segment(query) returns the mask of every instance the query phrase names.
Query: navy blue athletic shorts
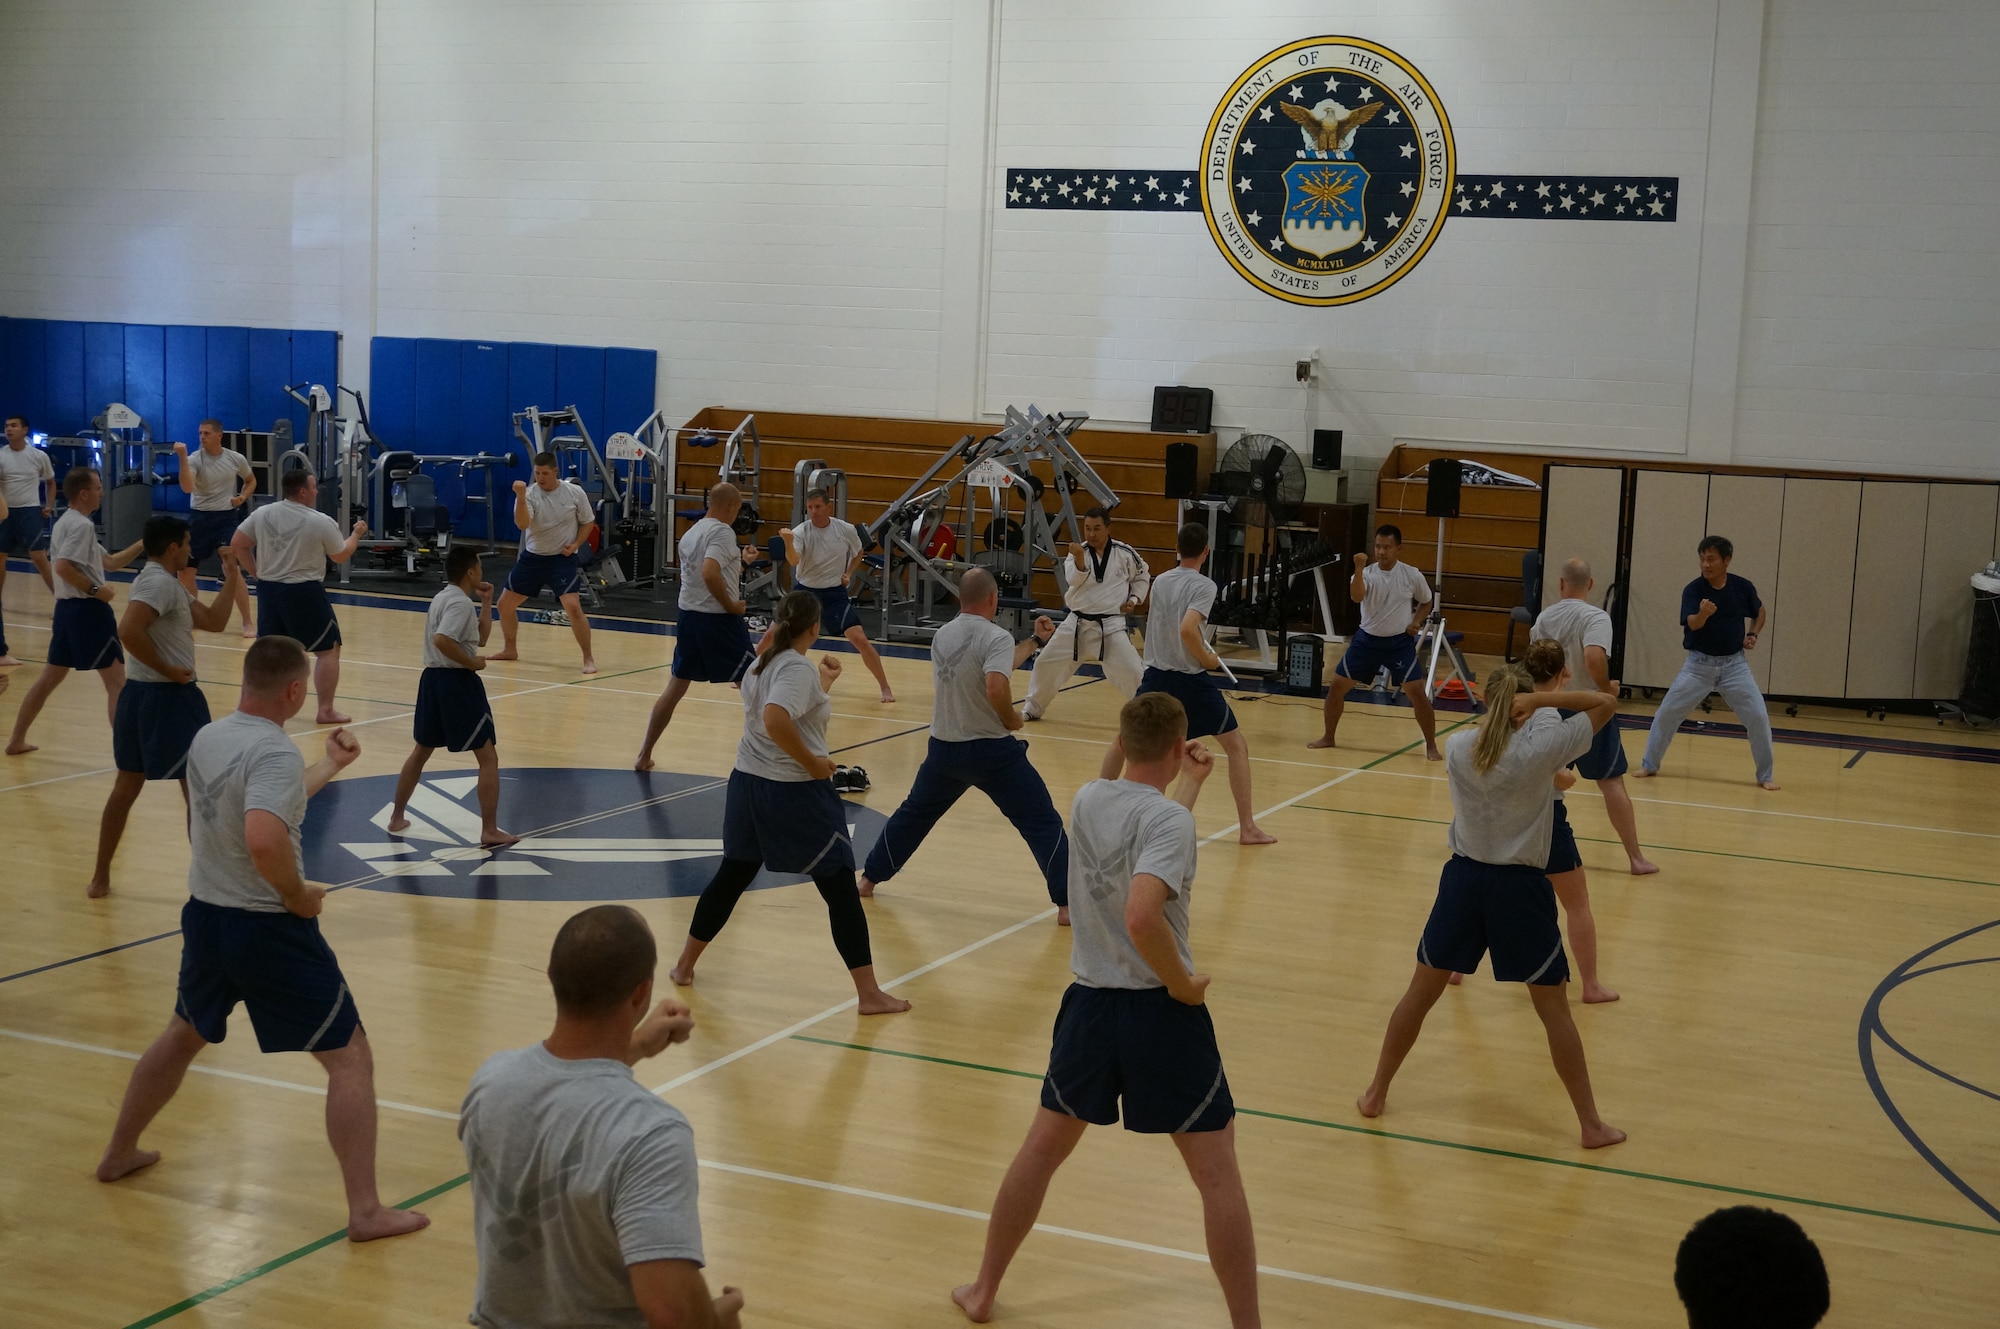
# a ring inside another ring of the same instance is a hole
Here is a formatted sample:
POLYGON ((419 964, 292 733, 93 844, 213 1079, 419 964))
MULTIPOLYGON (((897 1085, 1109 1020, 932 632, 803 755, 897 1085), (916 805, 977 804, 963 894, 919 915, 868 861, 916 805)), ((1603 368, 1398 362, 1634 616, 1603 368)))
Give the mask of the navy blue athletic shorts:
POLYGON ((1556 986, 1568 981, 1569 967, 1560 932, 1554 890, 1543 868, 1519 864, 1493 865, 1455 854, 1443 867, 1437 896, 1416 953, 1419 964, 1466 974, 1474 972, 1482 956, 1491 951, 1496 981, 1556 986))
MULTIPOLYGON (((1581 778, 1596 781, 1623 776, 1628 771, 1628 760, 1621 741, 1619 724, 1615 716, 1594 735, 1592 747, 1572 764, 1581 778)), ((1574 712, 1562 711, 1565 718, 1574 712)))
POLYGON ((0 521, 0 555, 27 555, 34 549, 44 534, 45 522, 39 507, 12 508, 8 516, 0 521))
POLYGON ((1579 848, 1568 820, 1564 801, 1559 798, 1554 800, 1554 813, 1550 855, 1544 870, 1545 874, 1551 876, 1570 871, 1582 866, 1579 848))
POLYGON ((1417 663, 1416 638, 1407 632, 1385 637, 1357 630, 1336 669, 1337 673, 1365 687, 1371 685, 1381 667, 1388 666, 1392 686, 1401 687, 1409 678, 1417 663))
POLYGON ((678 616, 671 672, 674 677, 692 681, 715 683, 736 683, 753 658, 756 649, 741 615, 682 609, 678 616))
POLYGON ((810 875, 855 866, 845 807, 828 780, 779 781, 738 769, 731 772, 727 789, 722 840, 725 859, 760 861, 773 871, 810 875))
POLYGON ((47 657, 48 664, 79 670, 100 670, 122 662, 124 654, 119 640, 117 618, 110 605, 94 598, 66 598, 55 601, 52 624, 52 636, 47 657))
POLYGON ((208 1043, 224 1042, 229 1016, 239 1002, 246 1005, 260 1049, 266 1053, 294 1051, 327 1052, 346 1047, 360 1024, 359 1014, 334 954, 320 932, 319 921, 283 912, 263 912, 226 907, 189 898, 181 914, 183 946, 175 1011, 208 1043))
POLYGON ((509 572, 504 588, 530 599, 547 587, 558 597, 580 593, 583 586, 583 575, 578 555, 536 554, 523 550, 509 572))
POLYGON ((1042 1107, 1094 1124, 1110 1125, 1122 1119, 1128 1132, 1172 1134, 1221 1130, 1228 1125, 1235 1112, 1215 1037, 1213 1022, 1206 1006, 1189 1006, 1174 1000, 1164 987, 1135 990, 1095 988, 1074 982, 1065 992, 1055 1023, 1052 1052, 1041 1095, 1042 1107))
POLYGON ((196 733, 211 720, 208 704, 198 682, 176 683, 128 680, 119 693, 113 723, 114 766, 121 772, 143 774, 148 781, 185 778, 187 755, 196 733))
POLYGON ((245 509, 240 506, 218 511, 191 511, 190 516, 191 550, 190 565, 200 564, 229 543, 244 517, 245 509))
POLYGON ((1229 732, 1238 728, 1238 722, 1220 686, 1208 675, 1147 666, 1135 694, 1164 693, 1180 701, 1187 716, 1187 739, 1195 739, 1229 732))
POLYGON ((824 588, 804 586, 798 588, 808 591, 820 601, 822 613, 821 628, 823 634, 829 636, 843 636, 849 629, 862 626, 860 617, 849 596, 846 584, 824 588))
POLYGON ((257 587, 257 628, 259 637, 286 636, 299 641, 307 651, 317 653, 341 645, 342 639, 332 604, 323 583, 318 581, 289 583, 259 580, 257 587))
POLYGON ((477 672, 460 668, 426 667, 420 679, 413 720, 414 740, 418 746, 462 753, 476 750, 496 740, 493 718, 483 681, 477 672))

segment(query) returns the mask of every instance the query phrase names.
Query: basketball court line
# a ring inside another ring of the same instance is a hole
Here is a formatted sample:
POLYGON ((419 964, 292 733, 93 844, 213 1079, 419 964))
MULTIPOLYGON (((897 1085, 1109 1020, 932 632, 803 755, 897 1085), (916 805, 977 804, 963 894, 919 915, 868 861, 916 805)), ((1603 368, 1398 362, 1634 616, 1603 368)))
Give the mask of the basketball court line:
MULTIPOLYGON (((1715 1192, 1785 1202, 1820 1209, 2000 1237, 2000 1228, 1983 1226, 1809 1198, 1565 1158, 1530 1153, 1238 1106, 1238 1115, 1401 1142, 1715 1192)), ((1041 1073, 800 1034, 793 1040, 833 1048, 953 1067, 995 1075, 1041 1081, 1041 1073)))

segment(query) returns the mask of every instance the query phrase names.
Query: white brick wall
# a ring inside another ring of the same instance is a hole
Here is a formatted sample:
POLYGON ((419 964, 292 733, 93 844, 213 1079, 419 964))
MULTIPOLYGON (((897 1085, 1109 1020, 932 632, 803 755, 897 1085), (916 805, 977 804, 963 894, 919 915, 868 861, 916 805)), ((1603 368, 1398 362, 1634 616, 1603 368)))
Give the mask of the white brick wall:
MULTIPOLYGON (((680 413, 711 402, 917 416, 1032 400, 1138 422, 1159 382, 1215 386, 1219 421, 1303 441, 1311 423, 1346 428, 1350 454, 1379 454, 1400 437, 1555 451, 1687 453, 1717 0, 1357 0, 1335 17, 1303 0, 627 0, 174 0, 14 0, 0 7, 0 48, 8 52, 0 162, 0 314, 105 320, 335 326, 347 331, 346 377, 362 378, 370 333, 657 346, 663 404, 680 413), (1223 88, 1264 50, 1331 27, 1397 48, 1429 76, 1452 116, 1462 171, 1679 175, 1683 188, 1676 225, 1453 219, 1418 270, 1385 294, 1343 309, 1299 309, 1257 293, 1232 272, 1193 215, 1006 212, 996 190, 1007 166, 1195 167, 1201 133, 1223 88), (996 187, 984 217, 969 221, 968 162, 996 187), (1292 362, 1317 347, 1323 373, 1311 397, 1292 381, 1292 362), (994 124, 976 118, 989 70, 994 124)), ((1734 459, 1996 476, 2000 284, 1999 10, 1988 0, 1941 0, 1891 11, 1865 0, 1721 0, 1767 4, 1755 166, 1734 459)))
POLYGON ((1886 7, 1861 0, 1770 0, 1736 441, 1739 460, 2000 477, 2000 133, 2000 6, 1973 0, 1886 7))

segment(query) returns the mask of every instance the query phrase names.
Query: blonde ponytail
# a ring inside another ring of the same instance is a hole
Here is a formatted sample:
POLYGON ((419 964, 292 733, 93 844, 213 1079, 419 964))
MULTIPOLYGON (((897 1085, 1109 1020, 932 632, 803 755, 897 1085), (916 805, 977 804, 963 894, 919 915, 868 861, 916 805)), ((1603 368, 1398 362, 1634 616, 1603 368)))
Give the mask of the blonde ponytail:
POLYGON ((1534 690, 1534 681, 1527 669, 1517 664, 1504 664, 1494 668, 1488 677, 1484 698, 1487 711, 1480 721, 1472 753, 1474 768, 1482 774, 1491 770, 1504 756, 1516 727, 1512 718, 1512 704, 1518 693, 1534 690))

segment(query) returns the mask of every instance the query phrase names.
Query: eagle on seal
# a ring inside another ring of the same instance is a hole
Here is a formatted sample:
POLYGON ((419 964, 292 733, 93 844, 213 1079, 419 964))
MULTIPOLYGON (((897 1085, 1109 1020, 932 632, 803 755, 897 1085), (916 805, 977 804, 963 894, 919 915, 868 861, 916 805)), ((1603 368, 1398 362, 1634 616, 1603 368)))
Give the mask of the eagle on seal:
POLYGON ((1350 112, 1332 100, 1322 100, 1310 109, 1288 102, 1280 102, 1280 108, 1286 116, 1300 125, 1306 148, 1322 158, 1330 154, 1337 158, 1346 159, 1357 129, 1372 119, 1385 105, 1380 102, 1370 102, 1350 112))

